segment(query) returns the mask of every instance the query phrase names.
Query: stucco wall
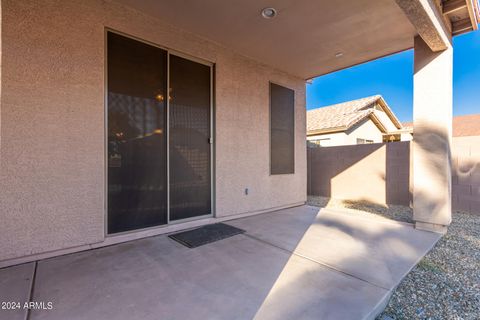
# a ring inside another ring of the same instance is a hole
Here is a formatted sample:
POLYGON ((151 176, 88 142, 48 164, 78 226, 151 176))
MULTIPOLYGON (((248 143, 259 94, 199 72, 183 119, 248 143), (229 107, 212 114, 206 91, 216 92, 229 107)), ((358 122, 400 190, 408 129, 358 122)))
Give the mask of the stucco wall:
POLYGON ((308 140, 313 142, 319 139, 323 139, 321 142, 321 146, 329 146, 344 145, 346 144, 347 136, 345 132, 336 132, 338 133, 322 134, 323 135, 308 136, 307 139, 308 140))
POLYGON ((227 49, 128 8, 106 1, 95 0, 73 1, 3 0, 2 5, 2 72, 1 113, 0 230, 0 260, 18 257, 104 241, 105 197, 105 176, 104 153, 105 144, 104 71, 104 28, 108 27, 190 55, 216 63, 216 135, 215 139, 216 155, 216 215, 223 216, 266 209, 306 201, 305 108, 305 90, 304 81, 238 55, 227 49), (296 90, 296 136, 295 175, 269 176, 269 80, 296 90), (243 191, 248 187, 250 191, 248 196, 243 191))
POLYGON ((374 110, 374 113, 375 115, 381 122, 385 127, 387 131, 394 131, 398 130, 394 123, 392 121, 390 117, 383 111, 378 110, 374 110))
POLYGON ((362 121, 347 131, 347 136, 346 143, 350 145, 357 144, 357 139, 362 139, 373 140, 374 143, 382 143, 382 133, 378 127, 374 124, 372 120, 368 118, 362 121))

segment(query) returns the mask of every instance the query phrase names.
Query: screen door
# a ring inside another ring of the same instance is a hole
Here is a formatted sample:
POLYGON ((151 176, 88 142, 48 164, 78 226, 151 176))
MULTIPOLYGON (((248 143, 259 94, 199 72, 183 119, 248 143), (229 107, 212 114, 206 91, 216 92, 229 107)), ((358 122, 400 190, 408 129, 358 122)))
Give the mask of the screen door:
POLYGON ((211 214, 211 148, 210 144, 211 130, 211 67, 206 65, 171 54, 169 59, 170 65, 169 138, 169 149, 170 221, 211 214))
POLYGON ((159 225, 167 223, 167 157, 166 122, 167 54, 165 50, 110 32, 107 37, 108 45, 108 165, 108 232, 113 233, 159 225))

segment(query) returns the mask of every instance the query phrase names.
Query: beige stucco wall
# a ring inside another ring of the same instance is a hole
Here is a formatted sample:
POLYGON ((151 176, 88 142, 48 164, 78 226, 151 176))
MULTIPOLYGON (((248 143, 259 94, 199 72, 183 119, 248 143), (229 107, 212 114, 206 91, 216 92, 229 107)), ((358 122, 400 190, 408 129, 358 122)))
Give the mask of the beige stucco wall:
POLYGON ((315 142, 313 141, 321 140, 321 146, 328 146, 345 145, 347 140, 347 136, 345 132, 337 132, 335 133, 329 133, 320 135, 308 136, 307 139, 309 141, 315 142))
POLYGON ((383 111, 378 110, 374 110, 374 112, 375 116, 379 119, 386 129, 389 132, 398 130, 394 123, 392 121, 390 117, 383 111))
POLYGON ((448 226, 451 222, 452 171, 451 156, 452 134, 453 86, 453 47, 449 44, 445 51, 437 52, 432 52, 429 46, 419 35, 414 38, 414 75, 413 106, 414 133, 413 146, 413 169, 415 173, 413 177, 413 183, 414 219, 418 227, 425 229, 438 229, 445 231, 444 226, 448 226))
POLYGON ((196 57, 216 63, 216 182, 216 215, 221 216, 232 215, 294 204, 306 200, 305 105, 305 90, 304 81, 248 59, 216 44, 177 29, 151 17, 113 3, 97 0, 73 1, 3 0, 2 5, 1 143, 0 200, 0 260, 9 259, 104 241, 105 197, 105 176, 104 153, 105 144, 104 71, 104 28, 108 27, 196 57), (269 176, 269 80, 296 90, 296 136, 295 175, 269 176), (243 191, 248 187, 250 191, 248 196, 243 191))
POLYGON ((378 127, 374 123, 371 119, 367 118, 347 131, 347 135, 346 144, 351 145, 357 144, 357 139, 373 140, 373 143, 382 143, 382 133, 378 127))

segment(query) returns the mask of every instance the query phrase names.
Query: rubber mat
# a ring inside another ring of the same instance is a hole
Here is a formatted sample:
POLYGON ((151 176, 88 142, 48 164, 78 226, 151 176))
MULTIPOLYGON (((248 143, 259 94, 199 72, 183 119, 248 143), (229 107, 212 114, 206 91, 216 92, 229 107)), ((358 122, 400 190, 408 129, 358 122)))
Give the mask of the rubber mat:
POLYGON ((217 241, 237 235, 245 232, 246 231, 223 223, 218 223, 205 226, 191 230, 180 232, 175 234, 169 235, 170 238, 190 248, 194 248, 200 246, 217 241))

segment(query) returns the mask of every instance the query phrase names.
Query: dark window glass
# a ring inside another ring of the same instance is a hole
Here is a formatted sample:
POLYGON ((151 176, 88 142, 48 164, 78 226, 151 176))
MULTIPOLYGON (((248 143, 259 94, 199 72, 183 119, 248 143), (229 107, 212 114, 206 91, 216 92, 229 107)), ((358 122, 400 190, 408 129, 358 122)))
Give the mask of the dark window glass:
POLYGON ((177 220, 211 213, 211 201, 210 146, 209 142, 210 130, 210 67, 170 54, 170 89, 169 136, 170 162, 170 220, 177 220))
POLYGON ((288 88, 276 84, 270 83, 270 154, 271 174, 289 174, 294 173, 294 123, 295 119, 294 100, 294 91, 288 88))
POLYGON ((166 106, 167 52, 159 48, 112 33, 108 33, 108 162, 108 232, 113 233, 163 224, 167 223, 166 132, 166 106))

